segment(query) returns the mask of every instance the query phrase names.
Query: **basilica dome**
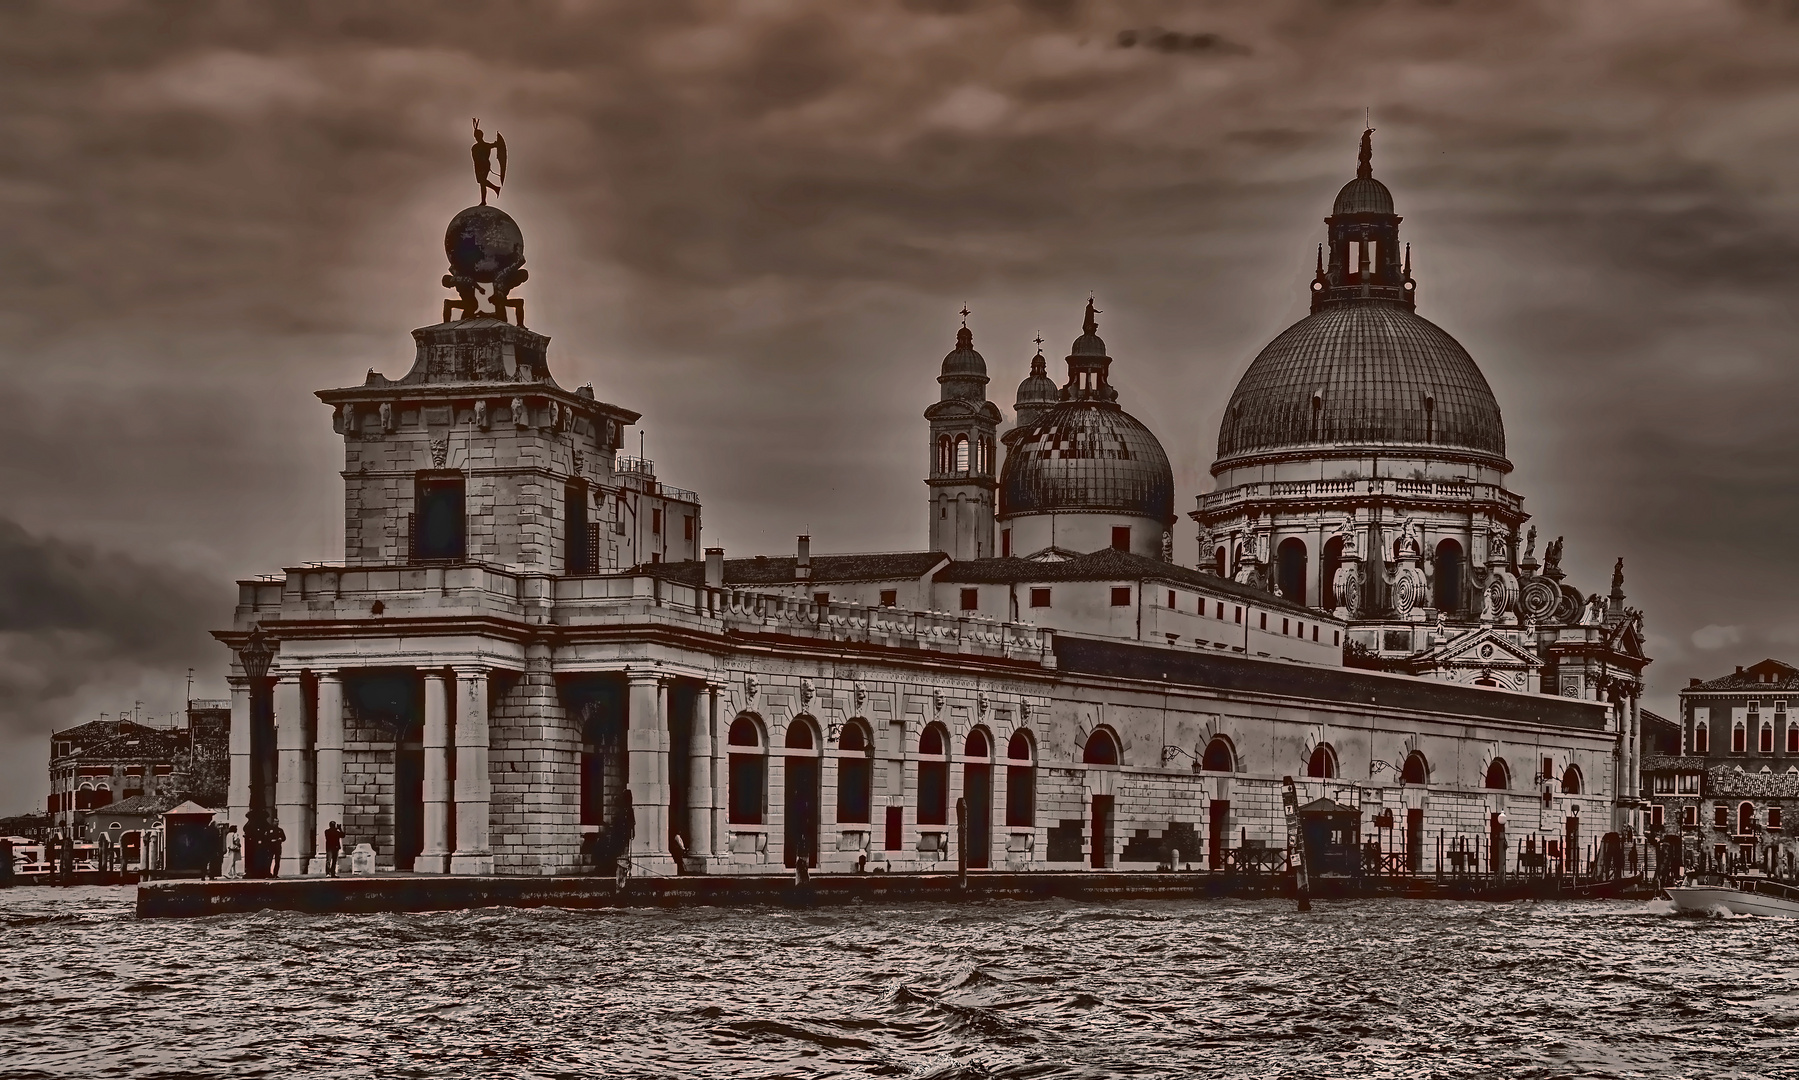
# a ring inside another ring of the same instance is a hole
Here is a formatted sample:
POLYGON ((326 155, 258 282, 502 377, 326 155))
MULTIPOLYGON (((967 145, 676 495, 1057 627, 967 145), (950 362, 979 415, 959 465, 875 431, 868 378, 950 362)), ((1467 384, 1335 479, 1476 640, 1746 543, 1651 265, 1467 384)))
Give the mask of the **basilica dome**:
POLYGON ((1332 443, 1360 446, 1405 443, 1469 450, 1504 457, 1505 441, 1499 404, 1469 353, 1447 333, 1400 303, 1379 299, 1327 304, 1284 331, 1257 356, 1239 382, 1227 407, 1218 442, 1219 458, 1274 449, 1332 443))

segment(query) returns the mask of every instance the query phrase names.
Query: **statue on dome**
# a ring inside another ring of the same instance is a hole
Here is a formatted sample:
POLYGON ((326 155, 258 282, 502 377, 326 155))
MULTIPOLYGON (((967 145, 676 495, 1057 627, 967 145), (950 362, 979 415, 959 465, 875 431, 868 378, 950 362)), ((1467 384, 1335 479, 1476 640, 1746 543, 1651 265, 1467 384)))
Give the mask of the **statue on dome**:
POLYGON ((507 169, 507 148, 502 135, 497 132, 492 143, 484 141, 478 118, 471 121, 474 129, 474 142, 470 149, 480 194, 480 205, 486 206, 488 192, 498 195, 505 180, 507 169), (496 156, 498 183, 490 181, 496 156))

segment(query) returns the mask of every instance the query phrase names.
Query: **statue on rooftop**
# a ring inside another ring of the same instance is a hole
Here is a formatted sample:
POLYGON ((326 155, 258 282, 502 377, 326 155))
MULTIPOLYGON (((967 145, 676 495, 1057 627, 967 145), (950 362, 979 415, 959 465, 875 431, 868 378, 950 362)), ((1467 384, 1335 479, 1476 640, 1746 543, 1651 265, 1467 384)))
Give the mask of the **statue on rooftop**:
POLYGON ((488 191, 498 195, 505 180, 507 168, 507 148, 502 135, 498 131, 492 143, 484 141, 478 118, 471 121, 474 128, 474 142, 471 148, 474 169, 480 193, 480 205, 486 206, 488 191), (498 183, 491 181, 494 159, 497 155, 498 183))

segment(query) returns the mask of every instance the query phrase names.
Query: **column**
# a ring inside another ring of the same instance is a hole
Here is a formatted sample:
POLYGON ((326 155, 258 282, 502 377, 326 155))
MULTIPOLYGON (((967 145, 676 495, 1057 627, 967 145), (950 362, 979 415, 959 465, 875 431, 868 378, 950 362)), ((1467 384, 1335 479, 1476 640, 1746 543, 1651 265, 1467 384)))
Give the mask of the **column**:
POLYGON ((314 841, 313 851, 323 857, 326 845, 324 833, 333 821, 342 826, 345 817, 343 753, 343 688, 341 677, 335 672, 319 674, 317 681, 317 710, 315 736, 316 760, 314 841))
POLYGON ((248 678, 232 677, 228 679, 231 696, 231 717, 228 735, 229 773, 227 801, 229 822, 237 826, 241 838, 251 801, 251 736, 253 722, 251 682, 248 678))
POLYGON ((632 803, 634 833, 628 851, 632 874, 674 874, 675 868, 668 851, 668 730, 664 710, 664 681, 656 672, 628 672, 627 781, 632 803))
POLYGON ((459 667, 455 669, 456 701, 455 735, 456 757, 455 794, 456 846, 450 869, 453 874, 492 875, 493 863, 489 824, 491 797, 489 766, 488 670, 484 667, 459 667))
POLYGON ((451 792, 450 787, 449 734, 445 675, 440 669, 424 672, 424 719, 422 735, 423 838, 422 849, 415 862, 415 870, 426 873, 444 873, 449 871, 450 847, 447 833, 451 792))
POLYGON ((289 876, 305 874, 311 835, 310 799, 308 789, 308 738, 303 687, 299 671, 279 673, 274 688, 273 699, 276 726, 277 776, 274 807, 279 825, 287 837, 281 848, 280 875, 289 876))
POLYGON ((712 852, 713 778, 713 732, 716 714, 717 689, 709 683, 696 698, 690 725, 688 812, 689 827, 688 850, 691 855, 703 858, 712 852))
POLYGON ((726 860, 730 859, 729 836, 726 819, 728 808, 728 757, 720 705, 724 687, 719 684, 708 684, 704 703, 711 733, 713 755, 709 764, 711 792, 711 852, 714 857, 726 860))

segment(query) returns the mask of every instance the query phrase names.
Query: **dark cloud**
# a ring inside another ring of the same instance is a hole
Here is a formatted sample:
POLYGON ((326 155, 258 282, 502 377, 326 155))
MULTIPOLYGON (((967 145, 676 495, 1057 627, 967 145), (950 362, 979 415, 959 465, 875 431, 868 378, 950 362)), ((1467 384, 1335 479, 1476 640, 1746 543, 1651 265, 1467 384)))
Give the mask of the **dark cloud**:
MULTIPOLYGON (((735 549, 784 549, 808 525, 823 548, 894 548, 923 542, 920 417, 964 300, 1004 407, 1041 330, 1059 359, 1093 289, 1125 403, 1161 434, 1184 504, 1206 486, 1218 416, 1237 376, 1261 346, 1304 311, 1312 256, 1332 194, 1350 173, 1365 107, 1376 124, 1375 170, 1395 191, 1421 283, 1421 310, 1467 344, 1502 399, 1519 489, 1546 532, 1567 534, 1575 582, 1601 588, 1617 554, 1655 635, 1657 692, 1799 640, 1782 600, 1799 587, 1779 540, 1793 528, 1794 295, 1799 278, 1799 31, 1788 4, 1719 1, 1619 12, 1601 1, 1176 4, 1172 2, 559 3, 12 4, 0 46, 0 202, 6 258, 0 260, 0 478, 20 526, 216 583, 338 553, 341 449, 310 390, 409 365, 408 329, 436 315, 443 221, 471 199, 467 118, 505 133, 513 153, 505 204, 526 230, 533 278, 524 295, 560 378, 645 412, 649 451, 667 477, 706 498, 708 537, 735 549)), ((51 626, 11 632, 13 655, 118 656, 95 681, 156 695, 192 663, 219 694, 224 651, 196 635, 227 612, 176 605, 193 624, 154 657, 111 635, 51 626)), ((36 696, 11 690, 14 715, 39 717, 97 707, 54 678, 36 696)))

